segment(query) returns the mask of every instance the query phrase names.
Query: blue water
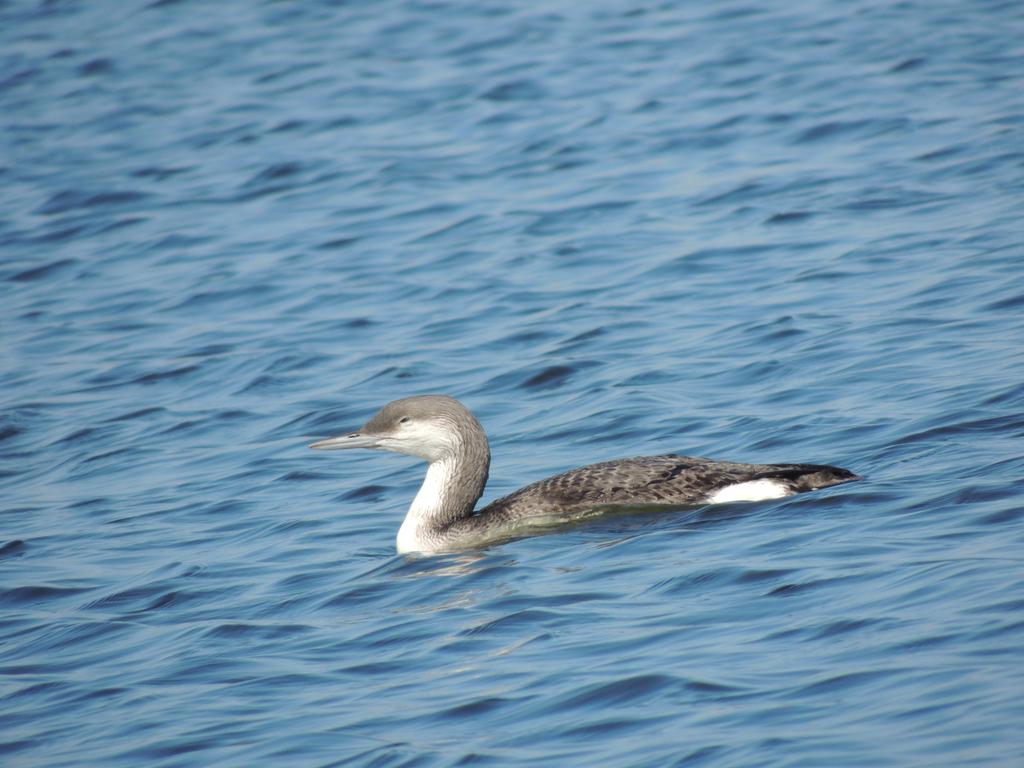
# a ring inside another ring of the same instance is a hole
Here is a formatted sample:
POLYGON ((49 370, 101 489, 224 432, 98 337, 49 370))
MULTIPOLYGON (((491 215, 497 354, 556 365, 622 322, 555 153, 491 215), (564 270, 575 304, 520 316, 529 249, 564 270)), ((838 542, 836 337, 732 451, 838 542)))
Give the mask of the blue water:
POLYGON ((1024 15, 1018 2, 589 3, 26 1, 0 2, 0 759, 5 766, 1011 766, 1024 764, 1024 15), (603 459, 673 451, 744 461, 815 461, 852 468, 865 481, 791 499, 611 519, 478 552, 431 558, 396 556, 393 539, 424 466, 393 454, 314 454, 307 442, 358 425, 387 400, 425 391, 455 394, 476 412, 493 438, 489 500, 556 471, 603 459))

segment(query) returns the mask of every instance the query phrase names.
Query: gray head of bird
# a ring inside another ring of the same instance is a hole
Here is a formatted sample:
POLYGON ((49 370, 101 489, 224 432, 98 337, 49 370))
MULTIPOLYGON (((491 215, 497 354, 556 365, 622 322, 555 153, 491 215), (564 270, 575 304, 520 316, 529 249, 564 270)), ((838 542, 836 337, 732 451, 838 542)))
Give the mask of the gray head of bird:
POLYGON ((321 450, 368 449, 389 451, 419 457, 431 463, 454 456, 470 447, 487 452, 487 441, 483 428, 469 410, 458 401, 445 395, 420 395, 401 399, 390 402, 360 428, 356 431, 312 443, 309 447, 321 450))

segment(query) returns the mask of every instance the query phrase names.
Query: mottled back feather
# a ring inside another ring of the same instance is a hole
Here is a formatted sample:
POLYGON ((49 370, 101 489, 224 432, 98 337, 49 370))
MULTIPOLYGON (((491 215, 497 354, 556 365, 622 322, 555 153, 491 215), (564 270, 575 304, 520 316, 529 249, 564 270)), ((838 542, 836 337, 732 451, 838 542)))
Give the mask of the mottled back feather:
POLYGON ((669 454, 606 461, 571 470, 531 484, 493 502, 479 511, 478 516, 509 519, 532 515, 563 514, 604 506, 635 506, 650 505, 683 506, 703 503, 715 491, 733 484, 762 479, 776 479, 796 492, 821 488, 855 479, 856 475, 840 468, 823 465, 797 464, 773 465, 748 464, 669 454))

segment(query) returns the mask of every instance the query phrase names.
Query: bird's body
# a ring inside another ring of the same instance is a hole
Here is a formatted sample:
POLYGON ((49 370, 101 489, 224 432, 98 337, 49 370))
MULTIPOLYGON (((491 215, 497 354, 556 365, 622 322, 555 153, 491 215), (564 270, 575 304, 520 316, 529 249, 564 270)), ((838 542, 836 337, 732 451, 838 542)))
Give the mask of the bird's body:
POLYGON ((397 535, 398 552, 439 552, 469 548, 517 536, 607 510, 630 508, 675 508, 711 503, 777 498, 859 479, 850 471, 824 464, 748 464, 668 454, 615 460, 585 466, 535 482, 492 502, 474 514, 474 507, 486 484, 490 458, 486 434, 473 415, 457 401, 444 395, 424 395, 390 402, 358 432, 313 443, 311 447, 323 449, 372 448, 419 456, 429 462, 428 473, 397 535))

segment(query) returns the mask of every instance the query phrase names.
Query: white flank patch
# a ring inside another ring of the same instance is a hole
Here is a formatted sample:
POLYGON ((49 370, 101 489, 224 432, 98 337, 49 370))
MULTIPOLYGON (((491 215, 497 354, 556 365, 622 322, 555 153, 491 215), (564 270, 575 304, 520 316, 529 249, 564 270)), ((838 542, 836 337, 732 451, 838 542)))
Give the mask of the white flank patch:
POLYGON ((735 484, 724 487, 709 495, 707 501, 711 503, 723 503, 741 501, 756 501, 780 498, 794 494, 794 492, 778 481, 770 479, 760 479, 735 484))

